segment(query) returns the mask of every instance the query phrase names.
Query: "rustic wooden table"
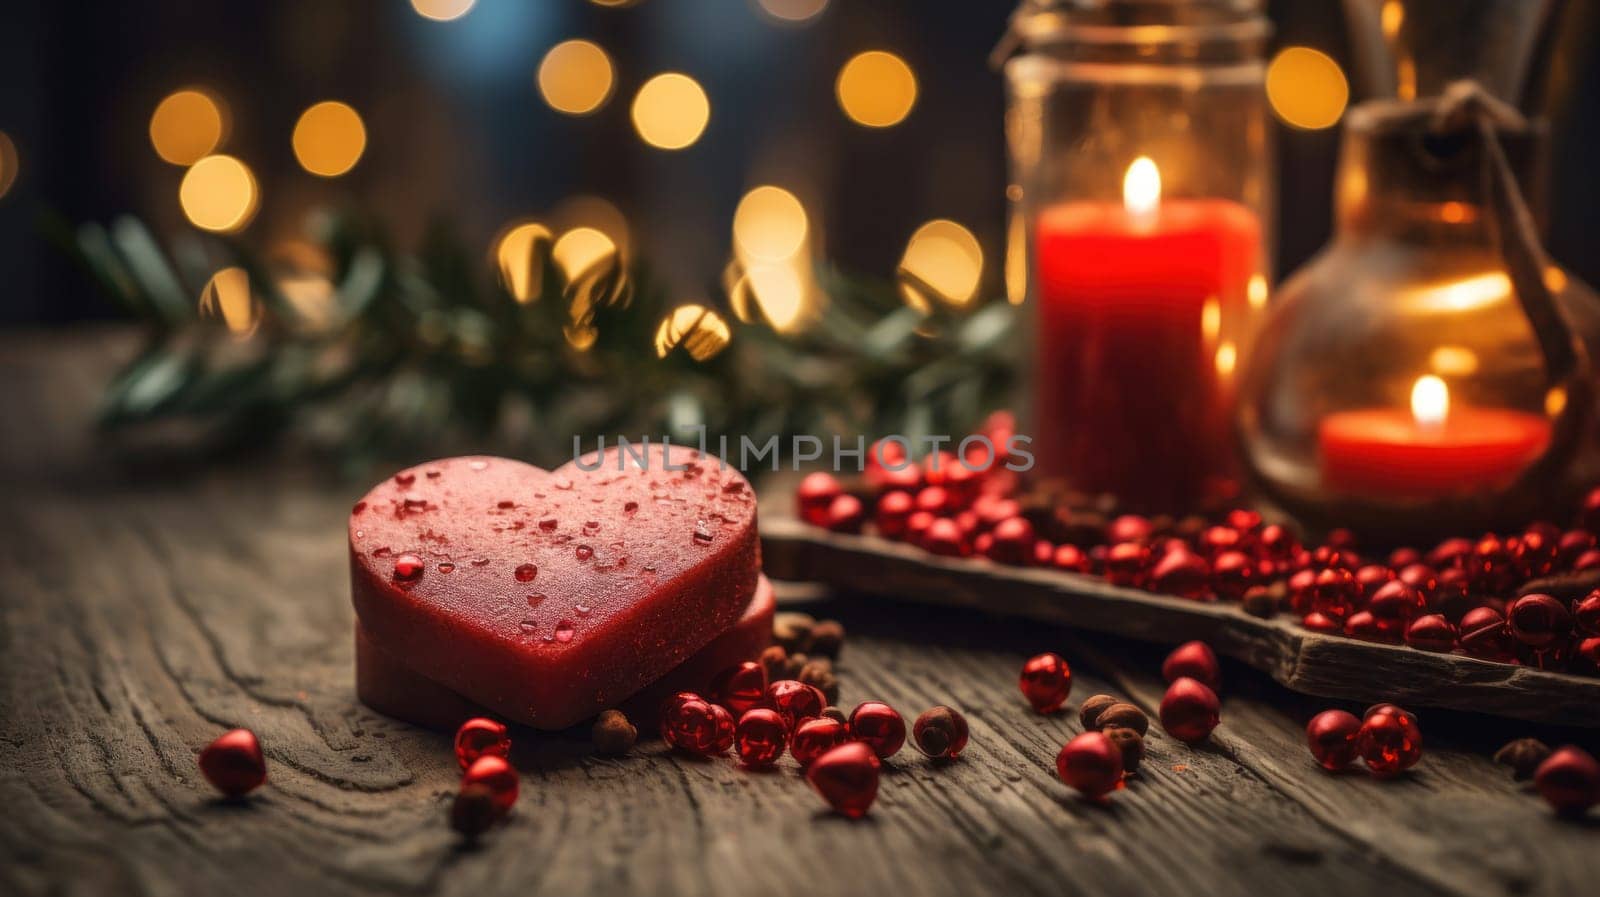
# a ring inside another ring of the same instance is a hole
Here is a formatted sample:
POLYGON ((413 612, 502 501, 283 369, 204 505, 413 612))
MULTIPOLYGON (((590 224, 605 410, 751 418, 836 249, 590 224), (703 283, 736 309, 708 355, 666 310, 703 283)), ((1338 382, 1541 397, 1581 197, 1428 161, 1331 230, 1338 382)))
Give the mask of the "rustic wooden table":
POLYGON ((111 360, 128 352, 126 339, 27 333, 0 336, 0 385, 5 395, 0 481, 0 894, 361 894, 384 891, 451 894, 954 894, 1543 894, 1593 893, 1600 868, 1600 824, 1558 821, 1486 756, 1508 737, 1595 738, 1462 715, 1423 714, 1428 753, 1414 773, 1395 783, 1319 772, 1300 743, 1303 722, 1324 704, 1296 697, 1241 666, 1227 666, 1223 725, 1209 745, 1192 749, 1155 734, 1142 772, 1106 808, 1079 801, 1052 774, 1056 749, 1079 728, 1072 714, 1043 718, 1026 711, 1014 684, 1021 659, 1037 650, 1060 650, 1075 666, 1074 697, 1110 691, 1154 708, 1160 649, 966 614, 830 595, 815 610, 842 619, 851 632, 841 664, 842 704, 879 697, 911 714, 939 702, 967 712, 973 743, 961 762, 938 768, 908 749, 889 766, 872 816, 856 823, 826 813, 791 764, 769 775, 743 772, 730 760, 693 761, 648 742, 620 761, 590 756, 584 734, 517 733, 514 760, 523 773, 523 795, 512 820, 477 847, 463 847, 444 824, 457 773, 447 739, 371 713, 353 697, 343 519, 363 484, 333 485, 301 468, 261 457, 208 466, 129 467, 96 453, 86 421, 111 360), (269 755, 270 785, 242 805, 217 800, 195 769, 195 752, 224 727, 253 727, 269 755))

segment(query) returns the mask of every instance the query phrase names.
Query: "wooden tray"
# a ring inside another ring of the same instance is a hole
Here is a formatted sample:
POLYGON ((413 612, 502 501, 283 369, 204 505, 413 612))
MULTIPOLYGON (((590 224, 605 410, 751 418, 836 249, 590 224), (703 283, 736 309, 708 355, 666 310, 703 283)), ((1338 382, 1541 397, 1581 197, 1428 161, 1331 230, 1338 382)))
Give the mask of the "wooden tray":
POLYGON ((1311 695, 1365 702, 1392 701, 1404 705, 1429 706, 1558 724, 1600 728, 1600 678, 1564 674, 1310 632, 1287 614, 1265 620, 1245 614, 1235 602, 1205 603, 1112 586, 1093 576, 1007 566, 980 559, 944 558, 880 537, 834 534, 786 517, 760 521, 764 571, 773 579, 815 582, 849 592, 982 610, 987 613, 1043 621, 1169 644, 1201 638, 1219 652, 1263 671, 1287 688, 1311 695))

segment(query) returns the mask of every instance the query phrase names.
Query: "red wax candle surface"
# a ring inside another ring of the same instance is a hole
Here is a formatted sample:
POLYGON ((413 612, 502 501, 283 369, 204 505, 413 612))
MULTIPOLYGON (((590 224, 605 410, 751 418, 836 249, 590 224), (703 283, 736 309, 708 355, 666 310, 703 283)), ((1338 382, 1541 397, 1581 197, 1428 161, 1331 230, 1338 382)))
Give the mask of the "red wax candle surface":
POLYGON ((1367 409, 1336 412, 1325 417, 1319 427, 1319 448, 1324 485, 1336 491, 1382 497, 1430 498, 1503 486, 1546 449, 1551 431, 1549 419, 1536 414, 1503 409, 1453 408, 1442 422, 1421 424, 1408 409, 1367 409))
POLYGON ((349 523, 353 604, 369 638, 420 674, 510 720, 542 728, 563 728, 614 705, 664 675, 734 624, 747 607, 760 571, 754 494, 741 474, 689 449, 673 448, 672 463, 689 470, 666 470, 662 446, 652 446, 648 471, 630 462, 619 472, 614 448, 599 469, 585 472, 572 463, 551 473, 511 460, 483 457, 450 459, 411 467, 374 488, 353 510, 349 523))
POLYGON ((1034 379, 1034 450, 1041 473, 1065 476, 1080 489, 1113 492, 1137 508, 1173 510, 1195 503, 1211 478, 1232 474, 1233 454, 1228 422, 1230 392, 1218 376, 1218 322, 1236 320, 1245 313, 1249 280, 1259 270, 1261 238, 1258 218, 1241 204, 1219 199, 1163 199, 1157 208, 1138 216, 1118 202, 1070 202, 1043 209, 1038 217, 1035 246, 1038 311, 1034 379), (1207 302, 1215 303, 1214 321, 1204 322, 1207 302))
MULTIPOLYGON (((494 715, 471 700, 421 674, 374 642, 358 621, 355 634, 356 688, 359 699, 376 711, 418 726, 453 733, 462 722, 476 716, 494 715)), ((772 626, 776 605, 771 583, 763 576, 738 621, 677 667, 619 705, 633 723, 645 728, 654 723, 663 700, 680 691, 703 692, 718 673, 756 657, 772 642, 772 626)))

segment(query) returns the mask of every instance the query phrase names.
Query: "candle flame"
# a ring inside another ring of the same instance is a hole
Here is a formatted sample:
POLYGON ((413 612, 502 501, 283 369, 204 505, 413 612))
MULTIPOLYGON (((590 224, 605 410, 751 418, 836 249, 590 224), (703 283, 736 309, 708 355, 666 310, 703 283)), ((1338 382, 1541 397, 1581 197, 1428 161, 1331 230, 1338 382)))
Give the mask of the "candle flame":
POLYGON ((1414 418, 1419 425, 1434 426, 1442 424, 1447 418, 1449 411, 1449 392, 1445 381, 1435 375, 1425 375, 1416 380, 1411 393, 1411 408, 1414 418))
POLYGON ((1125 175, 1123 186, 1123 196, 1125 208, 1129 214, 1136 216, 1148 216, 1159 206, 1161 190, 1161 180, 1159 170, 1153 160, 1146 156, 1140 156, 1131 163, 1125 175))

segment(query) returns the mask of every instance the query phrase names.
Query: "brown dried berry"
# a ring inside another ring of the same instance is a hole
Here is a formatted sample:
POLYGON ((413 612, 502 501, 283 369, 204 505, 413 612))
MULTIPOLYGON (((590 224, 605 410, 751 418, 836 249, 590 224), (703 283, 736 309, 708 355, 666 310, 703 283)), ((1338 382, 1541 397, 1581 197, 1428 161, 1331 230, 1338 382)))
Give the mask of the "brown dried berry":
POLYGON ((476 837, 489 829, 499 817, 500 813, 495 804, 494 793, 488 786, 481 784, 468 784, 457 793, 451 805, 449 823, 452 829, 469 839, 476 837))
POLYGON ((846 713, 836 706, 828 706, 822 712, 822 717, 832 719, 841 723, 848 724, 848 717, 846 713))
POLYGON ((837 701, 839 692, 839 684, 832 671, 831 664, 823 658, 809 660, 801 669, 796 678, 801 682, 815 687, 822 692, 828 703, 832 704, 837 701))
POLYGON ((778 613, 774 618, 773 629, 774 641, 790 653, 803 649, 810 637, 816 622, 812 615, 796 612, 778 613))
POLYGON ((824 620, 817 623, 812 627, 806 649, 808 655, 837 658, 842 650, 845 633, 844 627, 839 622, 832 620, 824 620))
POLYGON ((629 752, 637 740, 637 729, 620 710, 611 709, 602 712, 592 727, 592 739, 597 752, 606 756, 621 756, 629 752))
POLYGON ((1111 704, 1096 717, 1094 728, 1102 730, 1115 727, 1133 729, 1142 736, 1148 731, 1149 721, 1148 716, 1137 706, 1124 702, 1111 704))
POLYGON ((963 716, 952 708, 940 705, 923 712, 916 720, 913 726, 913 739, 918 748, 926 755, 937 760, 948 760, 956 758, 967 745, 969 734, 968 726, 963 716))
POLYGON ((769 682, 787 678, 788 656, 787 650, 780 645, 772 645, 765 649, 759 657, 758 661, 764 669, 769 682))
POLYGON ((1136 772, 1145 754, 1145 748, 1143 736, 1137 730, 1127 727, 1115 726, 1102 729, 1102 733, 1122 752, 1124 770, 1129 773, 1136 772))
POLYGON ((1273 617, 1279 610, 1279 600, 1270 588, 1258 585, 1250 587, 1241 598, 1241 607, 1246 613, 1256 617, 1265 619, 1273 617))
POLYGON ((1079 719, 1085 730, 1093 730, 1097 728, 1096 724, 1099 714, 1108 708, 1119 703, 1119 699, 1111 695, 1103 694, 1097 694, 1086 699, 1080 706, 1079 719))
POLYGON ((1520 738, 1507 743, 1493 755, 1494 762, 1512 768, 1514 780, 1521 781, 1531 779, 1538 768, 1551 754, 1552 750, 1542 742, 1533 738, 1520 738))
POLYGON ((781 678, 790 679, 797 679, 802 669, 806 666, 809 661, 808 656, 802 653, 790 653, 787 659, 784 674, 781 678))

